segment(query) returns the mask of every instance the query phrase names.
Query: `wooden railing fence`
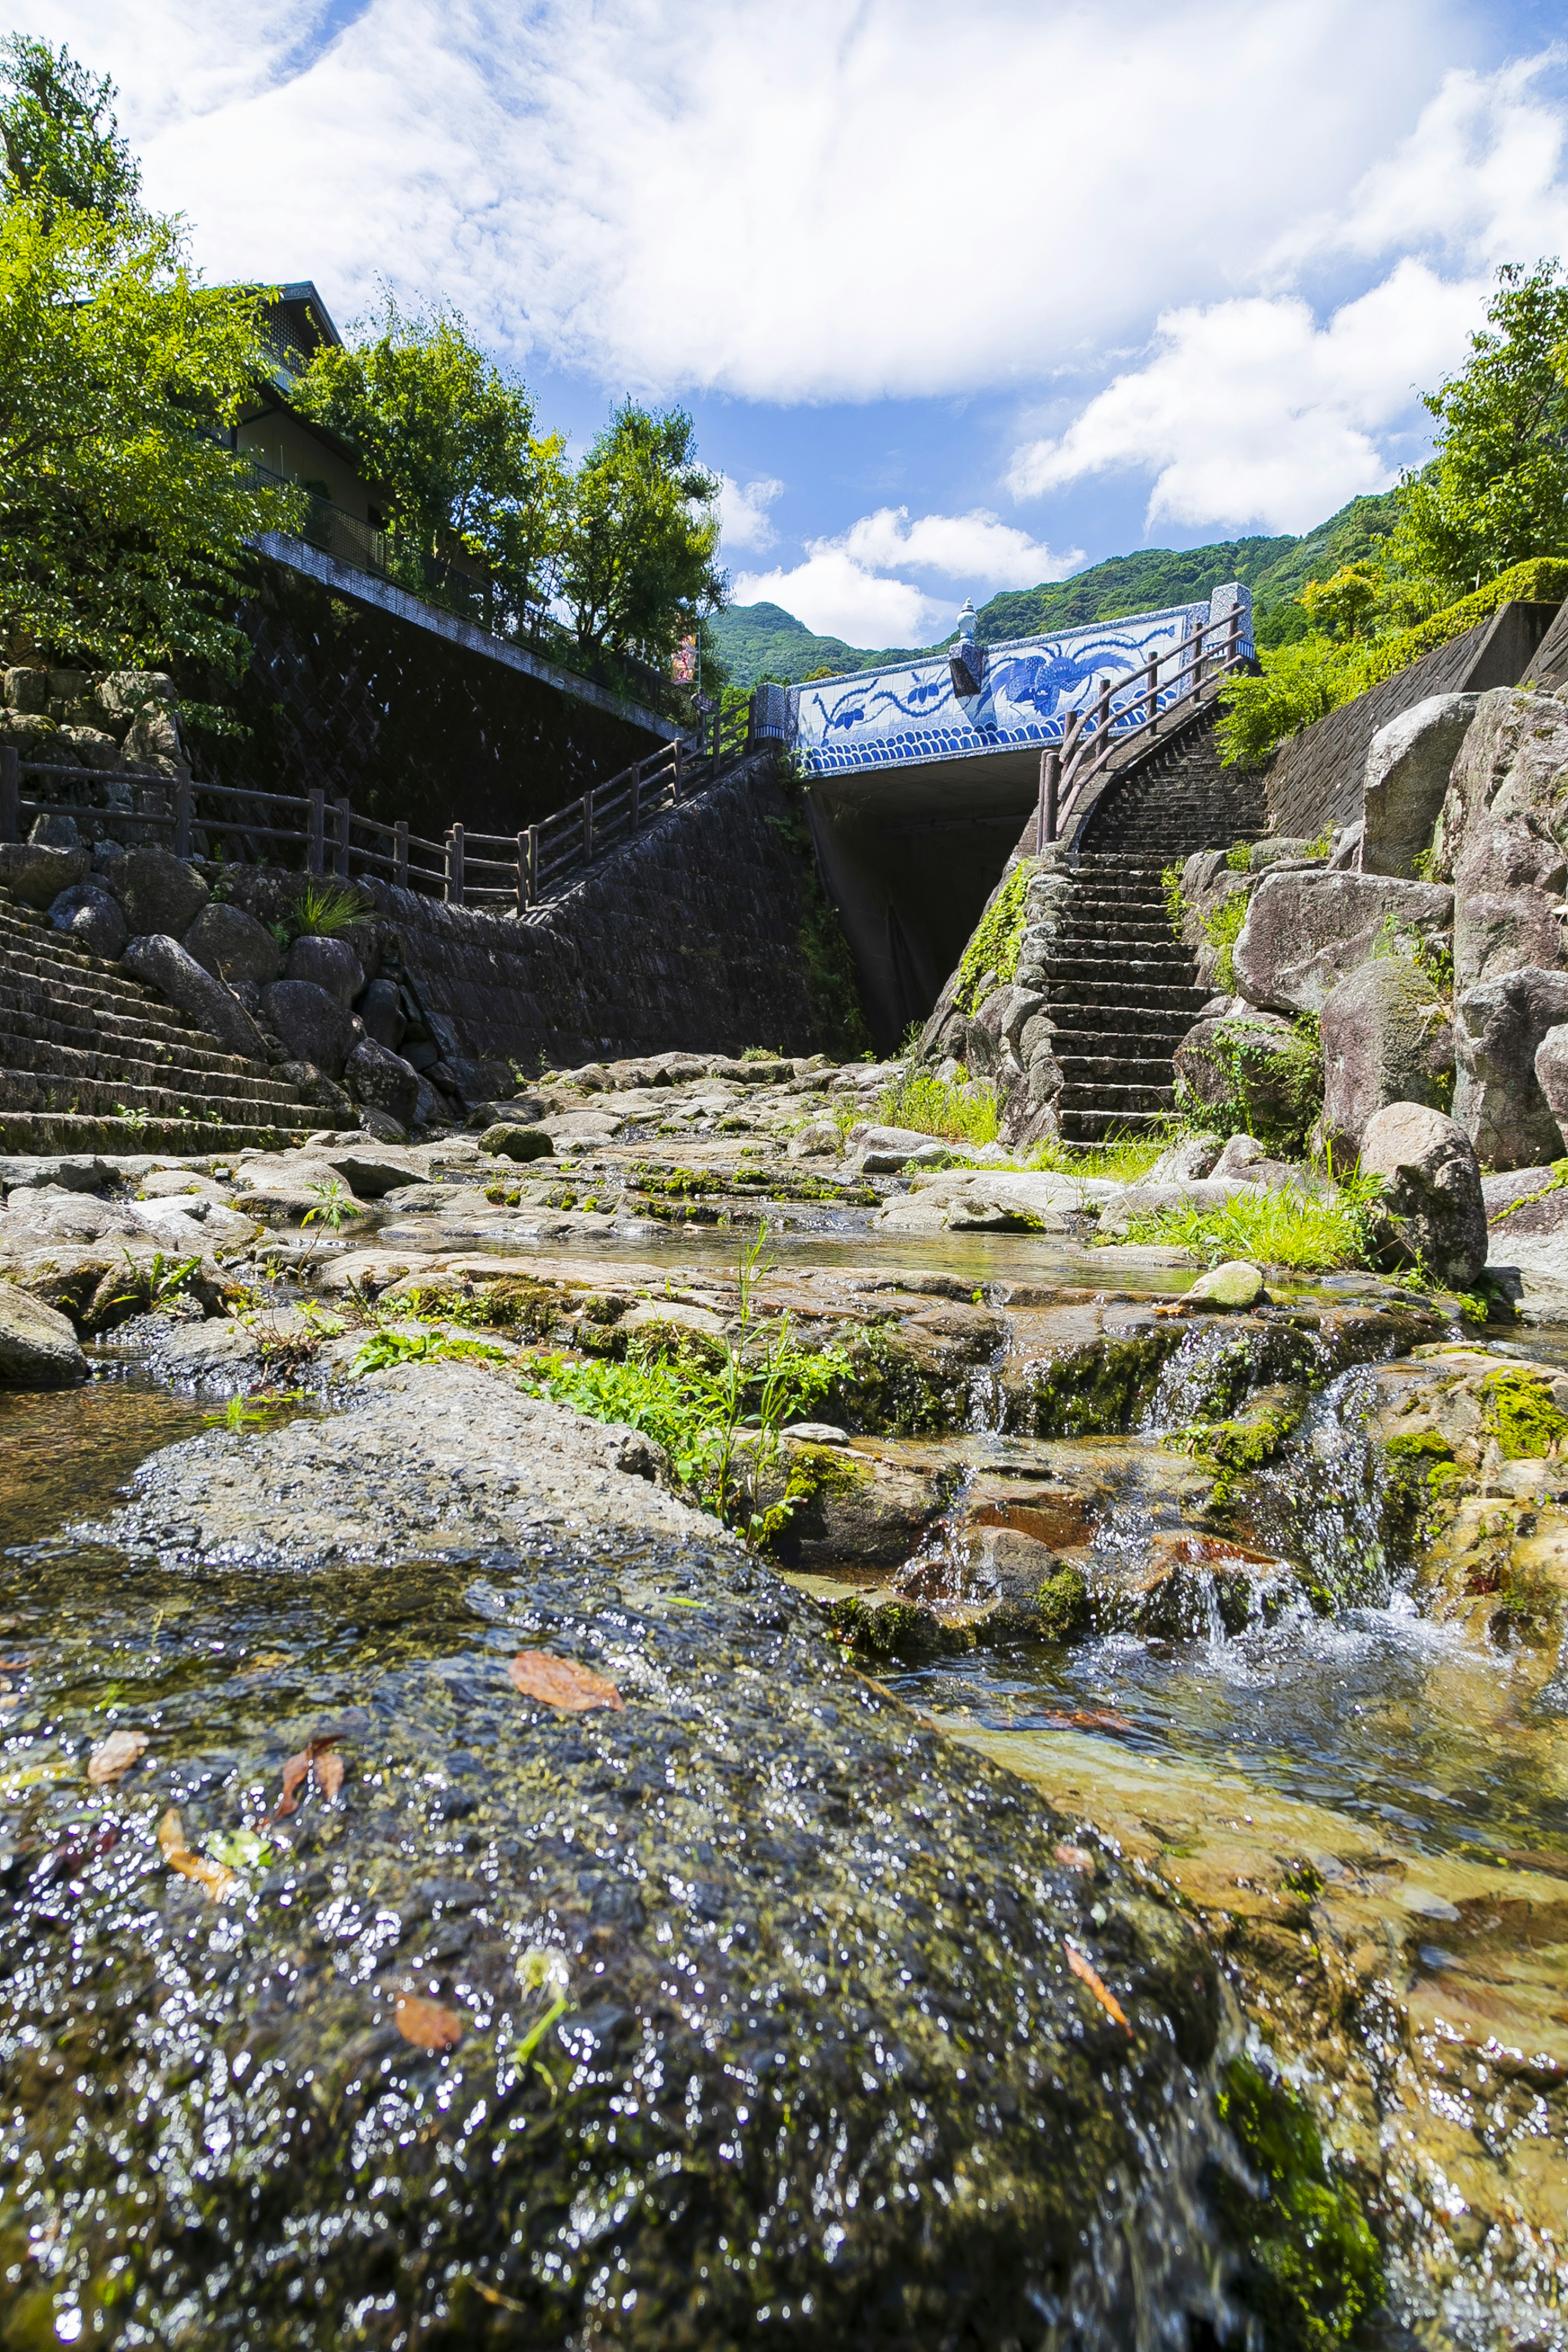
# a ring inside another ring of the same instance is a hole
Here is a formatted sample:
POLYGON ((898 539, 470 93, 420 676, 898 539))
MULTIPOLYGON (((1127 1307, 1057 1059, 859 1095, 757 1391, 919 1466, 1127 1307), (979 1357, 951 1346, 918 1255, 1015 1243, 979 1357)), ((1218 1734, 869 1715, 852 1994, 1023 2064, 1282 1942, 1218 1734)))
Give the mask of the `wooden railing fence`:
POLYGON ((1134 743, 1155 740, 1162 724, 1184 714, 1224 678, 1250 665, 1253 654, 1243 650, 1243 611, 1238 608, 1223 620, 1201 622, 1167 653, 1152 655, 1134 679, 1120 684, 1108 674, 1092 706, 1071 713, 1061 742, 1042 751, 1037 816, 1037 852, 1059 840, 1071 841, 1075 829, 1088 814, 1092 789, 1116 758, 1134 743))
POLYGON ((329 801, 320 789, 301 796, 126 772, 108 773, 22 760, 15 746, 0 747, 0 842, 19 842, 38 816, 60 814, 97 819, 117 835, 130 828, 163 841, 180 857, 190 856, 196 830, 223 844, 226 856, 249 862, 300 863, 307 876, 348 880, 377 878, 458 905, 522 914, 552 896, 603 851, 632 837, 669 809, 699 796, 756 747, 753 703, 706 717, 698 739, 668 745, 515 835, 493 835, 453 824, 441 843, 414 835, 405 820, 388 824, 355 812, 348 796, 329 801), (112 804, 109 787, 130 787, 145 801, 165 797, 166 807, 112 804))

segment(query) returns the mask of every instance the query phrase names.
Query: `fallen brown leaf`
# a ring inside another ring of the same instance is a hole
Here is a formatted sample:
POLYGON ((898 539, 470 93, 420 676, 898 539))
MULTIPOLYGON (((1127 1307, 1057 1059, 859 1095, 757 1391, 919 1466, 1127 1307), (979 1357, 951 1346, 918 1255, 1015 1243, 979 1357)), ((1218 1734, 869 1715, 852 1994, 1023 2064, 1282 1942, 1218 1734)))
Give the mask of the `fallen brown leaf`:
POLYGON ((1112 2019, 1132 2038, 1133 2030, 1121 2006, 1090 1962, 1069 1942, 1065 1947, 1068 1966, 1072 1972, 1083 1981, 1092 1995, 1112 2019))
POLYGON ((140 1731, 124 1728, 112 1732, 89 1756, 87 1776, 95 1787, 111 1786, 126 1774, 148 1748, 148 1736, 140 1731))
POLYGON ((404 2039, 417 2048, 439 2052, 454 2046, 462 2039, 463 2022, 455 2011, 439 2003, 418 1996, 398 1996, 395 2011, 396 2026, 404 2039))
POLYGON ((1095 1855, 1077 1843, 1063 1842, 1055 1846, 1055 1858, 1060 1865, 1081 1873, 1091 1877, 1096 1874, 1097 1865, 1095 1855))
POLYGON ((180 1811, 171 1807, 159 1823, 158 1835, 160 1849, 166 1865, 180 1874, 201 1885, 211 1901, 222 1901, 238 1883, 236 1874, 226 1866, 192 1850, 185 1840, 180 1811))
POLYGON ((337 1745, 340 1735, 313 1736, 302 1750, 289 1758, 283 1765, 281 1796, 268 1821, 286 1817, 298 1809, 298 1792, 309 1775, 314 1779, 319 1789, 331 1801, 342 1785, 344 1769, 341 1759, 328 1757, 328 1751, 337 1745), (329 1788, 322 1768, 328 1764, 336 1768, 329 1788))
POLYGON ((614 1684, 588 1669, 542 1650, 517 1654, 507 1669, 510 1680, 520 1692, 565 1712, 583 1712, 599 1708, 624 1710, 624 1702, 614 1684))

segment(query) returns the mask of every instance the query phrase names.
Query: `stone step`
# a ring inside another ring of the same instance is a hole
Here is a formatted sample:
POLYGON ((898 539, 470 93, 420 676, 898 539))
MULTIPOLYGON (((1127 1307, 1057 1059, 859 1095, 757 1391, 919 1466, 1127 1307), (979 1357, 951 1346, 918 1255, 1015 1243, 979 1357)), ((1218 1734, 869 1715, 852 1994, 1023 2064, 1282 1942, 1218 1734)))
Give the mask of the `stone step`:
POLYGON ((235 1077, 251 1066, 240 1057, 225 1054, 215 1047, 208 1051, 194 1041, 201 1033, 186 1032, 173 1035, 147 1028, 128 1019, 104 1017, 95 1022, 54 1019, 26 1003, 5 1003, 7 993, 4 975, 0 973, 0 1051, 12 1039, 26 1039, 48 1044, 61 1051, 91 1052, 112 1049, 171 1070, 178 1069, 235 1077))
MULTIPOLYGON (((1158 987, 1171 983, 1173 972, 1192 970, 1192 957, 1180 950, 1175 956, 1127 958, 1120 962, 1118 986, 1158 987)), ((1048 980, 1089 985, 1108 984, 1105 981, 1105 959, 1055 955, 1047 962, 1048 980)))
POLYGON ((1127 1014, 1105 1007, 1087 1010, 1078 1019, 1065 1019, 1059 1007, 1049 1008, 1058 1041, 1055 1050, 1059 1060, 1065 1052, 1117 1055, 1135 1045, 1169 1060, 1192 1023, 1191 1014, 1141 1008, 1127 1014))
POLYGON ((285 1083, 261 1072, 260 1066, 241 1065, 237 1072, 190 1069, 139 1056, 133 1047, 123 1054, 67 1047, 47 1040, 0 1034, 0 1065, 8 1074, 42 1076, 61 1084, 112 1082, 199 1098, 253 1102, 265 1105, 296 1107, 299 1098, 285 1083))
POLYGON ((1102 1087, 1151 1087, 1163 1089, 1173 1084, 1172 1057, 1082 1055, 1058 1052, 1058 1057, 1067 1086, 1077 1097, 1088 1092, 1097 1095, 1102 1087))
POLYGON ((233 1154, 247 1149, 273 1150, 287 1144, 301 1144, 324 1127, 322 1113, 304 1110, 301 1119, 276 1126, 229 1121, 213 1123, 173 1118, 127 1120, 121 1118, 52 1112, 30 1113, 0 1108, 0 1152, 14 1154, 93 1152, 121 1155, 153 1152, 178 1156, 233 1154))
POLYGON ((1098 976, 1092 980, 1054 973, 1048 985, 1048 1000, 1054 1018, 1058 1006, 1100 1009, 1125 1004, 1134 1007, 1155 1007, 1163 1010, 1190 1012, 1190 1018, 1194 1020, 1214 992, 1193 984, 1155 984, 1134 991, 1115 981, 1098 976))
POLYGON ((1065 1108, 1060 1114, 1060 1136, 1065 1142, 1083 1144, 1102 1143, 1120 1134, 1137 1135, 1163 1129, 1170 1116, 1168 1111, 1100 1111, 1065 1108))
POLYGON ((1113 1114, 1132 1110, 1169 1110, 1173 1105, 1173 1083, 1126 1085, 1100 1082, 1091 1087, 1064 1085, 1059 1101, 1059 1110, 1094 1111, 1113 1114))

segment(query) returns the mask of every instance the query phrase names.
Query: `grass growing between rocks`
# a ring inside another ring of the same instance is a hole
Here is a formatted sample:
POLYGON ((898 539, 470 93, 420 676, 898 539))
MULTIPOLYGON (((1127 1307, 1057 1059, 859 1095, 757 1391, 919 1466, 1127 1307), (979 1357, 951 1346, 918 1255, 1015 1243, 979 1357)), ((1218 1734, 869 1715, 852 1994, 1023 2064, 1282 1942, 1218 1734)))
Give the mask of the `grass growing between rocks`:
POLYGON ((1187 1203, 1132 1215, 1124 1231, 1106 1240, 1179 1248, 1212 1265, 1237 1259, 1304 1271, 1327 1271, 1373 1266, 1370 1218, 1377 1190, 1374 1181, 1357 1178, 1312 1195, 1290 1190, 1251 1196, 1238 1195, 1217 1207, 1187 1203))
POLYGON ((592 1418, 628 1425, 664 1448, 680 1482, 694 1500, 725 1524, 761 1542, 778 1531, 800 1496, 790 1493, 791 1481, 776 1474, 782 1429, 805 1418, 851 1367, 842 1349, 806 1350, 796 1339, 789 1314, 766 1322, 754 1310, 755 1284, 768 1270, 764 1230, 737 1265, 740 1314, 721 1340, 674 1327, 647 1328, 623 1361, 552 1354, 533 1358, 523 1384, 527 1392, 568 1404, 592 1418), (763 1487, 780 1489, 780 1498, 766 1508, 758 1507, 763 1487))
POLYGON ((1147 1134, 1126 1131, 1112 1134, 1098 1144, 1075 1145, 1052 1137, 1037 1145, 1024 1164, 1028 1171, 1133 1183, 1144 1176, 1174 1139, 1171 1133, 1163 1130, 1147 1134))
POLYGON ((982 1080, 960 1087, 945 1082, 930 1072, 912 1068, 882 1093, 878 1104, 878 1118, 882 1123, 930 1135, 942 1139, 983 1144, 994 1142, 999 1134, 999 1108, 994 1088, 982 1080))

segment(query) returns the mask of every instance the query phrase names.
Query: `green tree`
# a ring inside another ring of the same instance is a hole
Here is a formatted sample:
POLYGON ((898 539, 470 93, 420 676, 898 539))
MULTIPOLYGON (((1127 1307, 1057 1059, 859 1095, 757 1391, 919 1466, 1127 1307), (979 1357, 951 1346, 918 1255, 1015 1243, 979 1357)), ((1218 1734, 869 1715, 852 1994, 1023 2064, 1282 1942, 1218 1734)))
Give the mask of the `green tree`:
POLYGON ((96 212, 112 223, 140 216, 140 169, 117 129, 112 111, 115 85, 106 77, 96 79, 61 47, 57 52, 31 37, 12 33, 0 41, 0 147, 4 159, 0 192, 7 201, 17 195, 35 198, 48 215, 55 207, 96 212))
POLYGON ((552 593, 562 535, 564 481, 563 437, 534 436, 534 405, 523 383, 494 364, 473 341, 460 315, 447 309, 405 316, 389 293, 374 333, 352 348, 325 347, 315 352, 291 395, 300 411, 334 430, 359 451, 366 472, 385 492, 395 550, 413 561, 411 585, 426 586, 428 571, 460 548, 483 562, 493 583, 492 625, 510 631, 534 631, 552 593))
POLYGON ((92 83, 62 50, 50 66, 61 88, 79 96, 81 118, 59 114, 71 136, 50 161, 43 130, 22 140, 14 116, 4 133, 8 163, 0 211, 0 625, 16 648, 34 647, 112 667, 161 664, 184 656, 237 677, 250 650, 232 617, 247 542, 260 530, 289 526, 298 501, 253 488, 247 465, 224 443, 254 383, 258 305, 256 297, 202 288, 188 267, 180 223, 149 216, 134 202, 135 176, 107 110, 107 85, 92 83))
POLYGON ((694 421, 679 408, 659 415, 628 400, 595 440, 570 484, 559 591, 579 647, 620 649, 663 669, 681 637, 728 600, 727 580, 715 565, 720 524, 713 508, 720 481, 696 461, 694 421))
POLYGON ((1460 373, 1422 398, 1438 425, 1432 461, 1399 488, 1397 521, 1388 547, 1390 618, 1413 620, 1448 604, 1522 560, 1568 552, 1568 391, 1563 357, 1568 340, 1568 293, 1556 261, 1541 261, 1530 275, 1518 263, 1504 266, 1487 313, 1489 327, 1470 335, 1471 356, 1460 373))

